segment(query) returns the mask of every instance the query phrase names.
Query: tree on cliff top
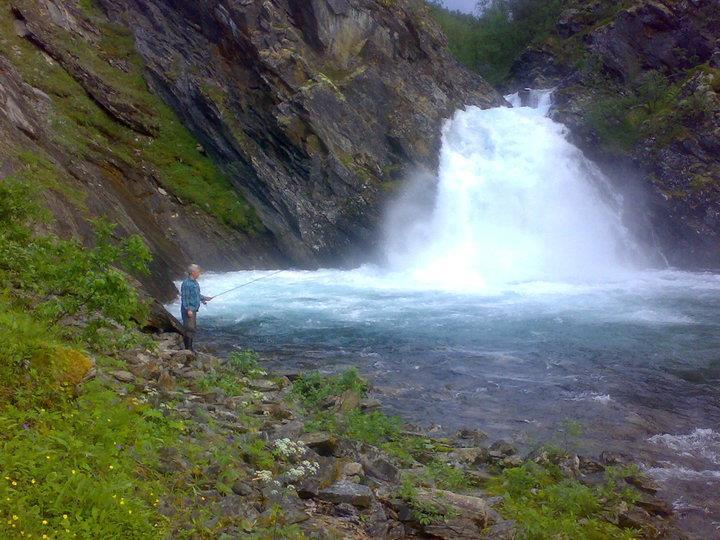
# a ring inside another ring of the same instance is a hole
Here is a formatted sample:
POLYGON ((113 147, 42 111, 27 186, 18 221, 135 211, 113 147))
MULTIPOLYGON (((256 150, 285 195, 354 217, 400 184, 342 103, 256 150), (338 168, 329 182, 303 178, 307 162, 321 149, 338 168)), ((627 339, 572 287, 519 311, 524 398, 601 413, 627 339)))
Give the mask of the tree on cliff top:
POLYGON ((443 29, 448 38, 450 49, 459 61, 468 67, 477 71, 493 85, 498 86, 504 83, 514 62, 526 47, 545 38, 551 31, 562 9, 568 4, 570 0, 479 0, 475 11, 481 15, 476 16, 448 10, 437 1, 430 1, 432 13, 443 29))

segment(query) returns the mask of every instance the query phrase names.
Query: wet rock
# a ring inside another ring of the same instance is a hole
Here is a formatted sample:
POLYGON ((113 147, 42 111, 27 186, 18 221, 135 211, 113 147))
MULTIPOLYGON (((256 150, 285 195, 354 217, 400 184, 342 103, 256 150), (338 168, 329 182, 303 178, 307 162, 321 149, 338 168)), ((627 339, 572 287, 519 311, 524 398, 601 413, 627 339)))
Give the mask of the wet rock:
POLYGON ((338 441, 336 437, 326 432, 315 432, 303 434, 300 438, 300 441, 304 443, 307 447, 316 451, 319 455, 328 457, 333 455, 334 451, 337 447, 338 441))
POLYGON ((242 480, 236 480, 233 484, 231 488, 234 493, 240 496, 246 497, 251 495, 253 492, 253 488, 246 482, 242 480))
POLYGON ((370 451, 366 454, 361 454, 359 460, 367 476, 369 476, 387 482, 395 483, 399 481, 399 471, 393 464, 380 453, 376 451, 370 451))
POLYGON ((579 456, 580 464, 580 471, 585 474, 592 474, 602 472, 605 470, 605 467, 599 462, 587 457, 579 456))
POLYGON ((644 497, 636 501, 636 505, 651 514, 666 517, 672 515, 672 510, 665 502, 658 499, 648 497, 644 497))
POLYGON ((649 494, 654 495, 659 491, 659 487, 654 480, 642 474, 638 474, 625 477, 625 480, 630 484, 642 491, 649 494))
POLYGON ((369 487, 365 485, 352 483, 347 481, 339 481, 326 488, 320 490, 316 496, 320 499, 335 503, 347 503, 360 508, 368 508, 372 503, 374 496, 369 487))
POLYGON ((280 385, 273 381, 265 379, 249 379, 247 383, 248 387, 254 390, 263 391, 276 391, 280 389, 280 385))
POLYGON ((652 517, 648 512, 640 508, 634 507, 619 514, 618 519, 618 524, 622 527, 627 528, 631 528, 644 531, 648 538, 656 538, 659 534, 659 532, 654 525, 652 517))
POLYGON ((488 434, 480 430, 474 429, 463 428, 458 430, 455 436, 459 440, 464 441, 468 441, 473 445, 471 446, 476 446, 480 443, 488 438, 488 434))
POLYGON ((374 398, 365 398, 360 401, 360 409, 364 412, 370 412, 379 409, 381 406, 381 402, 374 398))
POLYGON ((448 458, 451 459, 455 458, 460 463, 470 465, 475 465, 483 463, 488 459, 489 454, 487 448, 477 447, 473 447, 471 448, 456 448, 452 453, 448 454, 448 458))
POLYGON ((500 440, 495 442, 490 445, 489 450, 492 454, 492 455, 509 456, 517 453, 517 448, 508 442, 503 440, 500 440))
POLYGON ((134 382, 136 378, 131 372, 123 370, 119 370, 112 373, 113 377, 120 382, 125 383, 130 383, 134 382))
POLYGON ((607 451, 602 451, 599 456, 601 464, 608 466, 625 465, 631 462, 629 458, 623 454, 615 452, 607 451))

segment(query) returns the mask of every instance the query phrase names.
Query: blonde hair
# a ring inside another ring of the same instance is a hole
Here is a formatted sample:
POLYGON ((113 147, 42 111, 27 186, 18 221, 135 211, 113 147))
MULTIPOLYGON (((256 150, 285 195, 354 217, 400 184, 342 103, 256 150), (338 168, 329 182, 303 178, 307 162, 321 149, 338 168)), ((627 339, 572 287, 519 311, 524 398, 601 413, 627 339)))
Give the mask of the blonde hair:
POLYGON ((188 275, 190 275, 194 272, 200 272, 200 267, 196 264, 190 264, 188 268, 188 275))

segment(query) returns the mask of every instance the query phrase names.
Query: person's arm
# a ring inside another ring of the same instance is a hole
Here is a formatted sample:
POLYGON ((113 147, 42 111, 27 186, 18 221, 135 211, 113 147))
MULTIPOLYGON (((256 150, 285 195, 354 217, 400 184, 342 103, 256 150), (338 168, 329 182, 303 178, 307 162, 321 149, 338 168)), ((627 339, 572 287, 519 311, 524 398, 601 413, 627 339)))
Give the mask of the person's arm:
POLYGON ((200 295, 201 300, 203 304, 208 304, 206 303, 210 301, 214 298, 212 296, 208 296, 200 295))

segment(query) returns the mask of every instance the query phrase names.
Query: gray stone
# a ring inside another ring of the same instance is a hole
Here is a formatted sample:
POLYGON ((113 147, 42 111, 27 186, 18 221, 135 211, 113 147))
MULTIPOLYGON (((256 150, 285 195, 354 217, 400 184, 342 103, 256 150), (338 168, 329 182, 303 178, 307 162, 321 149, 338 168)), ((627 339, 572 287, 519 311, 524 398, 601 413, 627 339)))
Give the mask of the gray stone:
POLYGON ((260 391, 276 391, 280 389, 279 384, 270 380, 264 379, 249 379, 247 383, 247 387, 260 391))
POLYGON ((307 447, 314 449, 319 454, 323 456, 331 456, 336 448, 338 443, 338 441, 336 437, 326 432, 315 432, 303 434, 300 438, 300 441, 304 443, 307 447))
POLYGON ((348 503, 360 508, 368 508, 371 506, 374 496, 372 492, 368 486, 344 481, 339 481, 332 485, 319 491, 317 495, 319 499, 335 503, 348 503))
POLYGON ((135 376, 128 371, 122 370, 117 371, 113 372, 113 377, 117 380, 123 383, 130 383, 135 381, 135 376))

